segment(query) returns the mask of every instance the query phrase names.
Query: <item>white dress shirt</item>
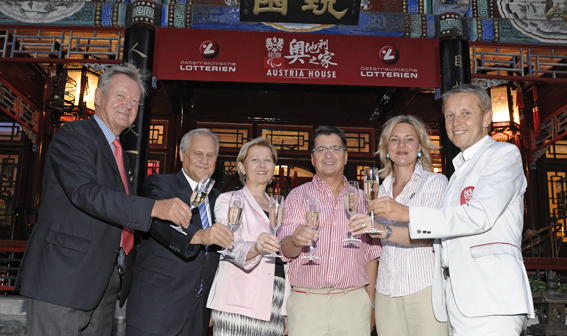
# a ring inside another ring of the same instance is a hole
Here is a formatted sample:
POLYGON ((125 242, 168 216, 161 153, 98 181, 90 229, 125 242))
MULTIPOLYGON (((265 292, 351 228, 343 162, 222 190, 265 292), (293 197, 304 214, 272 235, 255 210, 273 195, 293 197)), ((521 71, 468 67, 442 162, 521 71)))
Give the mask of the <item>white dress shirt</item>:
MULTIPOLYGON (((396 297, 410 295, 431 286, 433 277, 434 255, 432 246, 404 246, 388 241, 382 240, 382 252, 380 260, 376 289, 380 294, 396 297)), ((395 199, 398 203, 412 207, 416 206, 425 207, 439 208, 447 185, 447 178, 443 175, 425 171, 420 162, 415 166, 413 175, 402 191, 395 199)), ((393 198, 393 187, 394 179, 392 173, 382 183, 379 190, 379 196, 388 196, 393 198)), ((394 226, 408 227, 408 222, 395 222, 377 217, 377 222, 394 226)))

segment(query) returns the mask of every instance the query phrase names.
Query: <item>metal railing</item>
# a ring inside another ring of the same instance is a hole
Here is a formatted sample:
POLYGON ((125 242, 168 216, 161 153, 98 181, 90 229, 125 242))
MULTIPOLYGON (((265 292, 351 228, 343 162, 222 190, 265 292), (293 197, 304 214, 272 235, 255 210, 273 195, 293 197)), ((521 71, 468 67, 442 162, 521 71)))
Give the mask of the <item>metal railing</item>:
POLYGON ((7 58, 13 61, 20 61, 35 62, 42 61, 50 63, 56 63, 65 62, 120 63, 123 55, 124 29, 120 28, 114 28, 68 29, 55 27, 35 28, 0 28, 0 58, 7 58))
POLYGON ((0 240, 0 291, 12 291, 16 280, 21 261, 27 245, 28 241, 4 240, 0 240))
POLYGON ((472 42, 470 48, 471 69, 472 77, 477 78, 492 78, 541 82, 567 82, 567 51, 566 47, 546 46, 510 45, 505 45, 493 43, 484 43, 472 42))
POLYGON ((544 249, 543 244, 549 242, 550 250, 552 258, 556 258, 559 256, 559 252, 561 245, 562 239, 558 232, 560 232, 562 228, 562 223, 556 223, 549 226, 543 228, 531 234, 527 237, 522 240, 522 253, 529 252, 530 257, 544 257, 544 249))

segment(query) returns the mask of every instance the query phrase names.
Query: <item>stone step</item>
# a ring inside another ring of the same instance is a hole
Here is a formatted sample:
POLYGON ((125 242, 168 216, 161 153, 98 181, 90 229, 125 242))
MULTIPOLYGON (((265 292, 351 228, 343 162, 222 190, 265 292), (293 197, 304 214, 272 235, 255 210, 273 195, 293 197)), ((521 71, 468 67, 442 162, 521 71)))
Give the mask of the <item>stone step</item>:
POLYGON ((0 299, 0 336, 5 336, 26 335, 26 313, 25 300, 23 297, 15 296, 2 296, 0 299))

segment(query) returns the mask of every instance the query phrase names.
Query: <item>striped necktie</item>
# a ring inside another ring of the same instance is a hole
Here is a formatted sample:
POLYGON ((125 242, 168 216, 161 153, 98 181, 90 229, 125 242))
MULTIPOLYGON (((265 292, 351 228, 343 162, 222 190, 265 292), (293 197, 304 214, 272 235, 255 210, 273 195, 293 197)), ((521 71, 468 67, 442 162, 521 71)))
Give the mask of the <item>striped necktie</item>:
POLYGON ((210 225, 209 223, 205 201, 203 201, 199 206, 199 210, 200 218, 202 223, 202 227, 203 229, 207 229, 210 225))
MULTIPOLYGON (((202 224, 202 229, 207 229, 210 225, 208 218, 207 212, 206 203, 204 200, 199 206, 199 213, 202 224)), ((197 298, 199 296, 202 291, 203 287, 203 279, 201 279, 201 282, 199 290, 197 294, 197 298)), ((205 246, 206 254, 207 256, 208 252, 208 246, 205 246)))
MULTIPOLYGON (((207 229, 210 225, 208 218, 207 212, 206 203, 204 200, 199 206, 199 213, 203 229, 207 229)), ((208 251, 208 246, 206 246, 206 254, 208 251)))

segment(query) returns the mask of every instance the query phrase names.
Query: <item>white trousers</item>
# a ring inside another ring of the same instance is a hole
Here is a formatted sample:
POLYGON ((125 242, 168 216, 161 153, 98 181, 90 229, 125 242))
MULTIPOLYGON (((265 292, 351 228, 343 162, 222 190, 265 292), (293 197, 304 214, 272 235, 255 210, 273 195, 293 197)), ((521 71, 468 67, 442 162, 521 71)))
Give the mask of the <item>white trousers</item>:
POLYGON ((450 336, 517 336, 522 333, 527 318, 525 314, 519 315, 497 315, 478 317, 467 317, 462 314, 456 304, 452 289, 450 277, 444 282, 450 336))

